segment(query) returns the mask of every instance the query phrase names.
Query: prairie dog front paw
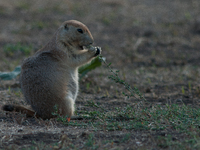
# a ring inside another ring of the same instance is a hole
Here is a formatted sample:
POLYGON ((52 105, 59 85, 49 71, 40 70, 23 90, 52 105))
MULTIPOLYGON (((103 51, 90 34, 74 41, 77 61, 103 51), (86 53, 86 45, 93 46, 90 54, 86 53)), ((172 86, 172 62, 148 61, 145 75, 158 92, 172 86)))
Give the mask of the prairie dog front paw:
POLYGON ((98 47, 94 47, 90 45, 90 46, 87 47, 88 51, 94 53, 94 57, 95 57, 100 54, 101 54, 101 47, 96 46, 98 47))
POLYGON ((95 57, 99 55, 100 53, 101 55, 101 50, 102 52, 101 47, 95 47, 96 51, 95 56, 94 54, 95 57))

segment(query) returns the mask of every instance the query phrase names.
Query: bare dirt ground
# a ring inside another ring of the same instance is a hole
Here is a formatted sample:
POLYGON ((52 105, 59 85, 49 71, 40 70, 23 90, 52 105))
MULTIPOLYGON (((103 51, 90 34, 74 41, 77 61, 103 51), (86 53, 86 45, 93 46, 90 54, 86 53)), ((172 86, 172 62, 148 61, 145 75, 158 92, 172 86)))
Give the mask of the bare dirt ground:
MULTIPOLYGON (((27 118, 22 114, 16 113, 7 113, 0 110, 0 149, 149 149, 153 150, 160 149, 200 149, 200 113, 194 113, 199 112, 200 96, 200 0, 194 0, 100 0, 90 0, 86 1, 72 0, 36 0, 32 1, 20 0, 2 0, 0 3, 0 71, 11 71, 22 62, 22 60, 32 54, 48 42, 61 23, 67 20, 74 19, 78 20, 87 25, 93 35, 95 41, 94 45, 102 47, 102 54, 111 65, 114 71, 119 70, 119 76, 133 87, 136 86, 147 100, 140 107, 136 107, 141 100, 134 97, 127 98, 121 93, 126 91, 123 86, 116 83, 108 79, 110 73, 105 64, 87 74, 80 82, 80 90, 78 98, 76 102, 76 116, 82 115, 81 120, 73 120, 69 123, 58 119, 44 120, 33 118, 27 118), (176 118, 187 118, 186 114, 182 111, 182 107, 187 107, 192 108, 193 113, 189 114, 189 121, 194 122, 187 126, 187 122, 177 119, 178 123, 173 126, 174 121, 167 119, 165 114, 161 114, 163 109, 170 107, 170 114, 177 112, 176 118), (7 47, 13 47, 17 49, 17 45, 25 51, 16 50, 12 51, 7 47), (113 112, 118 114, 118 118, 109 118, 113 112), (128 118, 124 117, 128 109, 132 113, 128 118), (160 126, 160 119, 163 119, 163 126, 160 126), (196 119, 190 116, 195 115, 196 119), (152 117, 157 115, 157 119, 152 117), (176 125, 182 125, 182 128, 176 125)), ((24 101, 20 89, 19 78, 9 81, 0 81, 0 106, 7 103, 14 103, 27 105, 24 101)))

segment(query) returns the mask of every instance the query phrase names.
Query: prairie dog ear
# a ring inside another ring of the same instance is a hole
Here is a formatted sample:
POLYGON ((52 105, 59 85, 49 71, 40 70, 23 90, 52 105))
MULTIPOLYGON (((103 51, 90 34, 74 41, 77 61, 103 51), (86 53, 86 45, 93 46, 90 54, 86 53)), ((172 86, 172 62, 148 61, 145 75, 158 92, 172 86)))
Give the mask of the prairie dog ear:
POLYGON ((68 30, 68 25, 66 23, 64 26, 65 31, 66 30, 68 30))

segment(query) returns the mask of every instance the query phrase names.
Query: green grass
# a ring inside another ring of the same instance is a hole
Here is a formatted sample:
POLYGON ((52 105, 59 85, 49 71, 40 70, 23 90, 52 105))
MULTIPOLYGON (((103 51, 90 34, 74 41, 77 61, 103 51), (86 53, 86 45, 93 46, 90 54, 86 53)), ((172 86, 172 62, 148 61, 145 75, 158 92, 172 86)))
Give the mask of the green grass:
POLYGON ((25 55, 27 56, 30 55, 33 48, 31 45, 30 45, 19 43, 15 44, 8 44, 3 47, 4 52, 6 56, 11 57, 15 56, 13 55, 15 54, 19 52, 20 52, 25 55))
POLYGON ((71 3, 69 6, 70 11, 77 16, 82 17, 86 16, 89 12, 89 7, 88 7, 86 2, 84 5, 79 3, 71 3))
POLYGON ((23 1, 19 1, 17 4, 17 8, 21 10, 29 10, 31 7, 31 3, 30 3, 23 1))
MULTIPOLYGON (((148 132, 155 131, 166 131, 170 130, 179 134, 184 134, 185 138, 174 140, 174 138, 170 137, 172 135, 162 136, 157 136, 155 140, 156 140, 157 146, 161 148, 167 148, 171 147, 182 148, 182 145, 186 145, 190 148, 200 147, 200 138, 199 136, 200 132, 199 127, 200 129, 200 108, 193 108, 189 106, 183 105, 171 104, 173 105, 157 105, 142 107, 132 106, 128 105, 125 107, 116 107, 114 110, 106 109, 101 105, 97 104, 93 101, 87 101, 86 107, 88 107, 88 110, 80 110, 76 112, 76 115, 82 118, 83 121, 74 120, 69 122, 67 120, 60 116, 61 118, 58 117, 58 121, 62 121, 62 123, 68 126, 75 126, 85 128, 90 128, 96 131, 119 131, 124 130, 150 131, 148 132)), ((130 140, 130 134, 127 134, 120 142, 125 143, 130 140)), ((92 145, 93 140, 91 135, 90 139, 87 145, 92 145)))
POLYGON ((112 24, 113 20, 115 20, 117 17, 116 13, 108 13, 110 14, 103 15, 100 19, 100 20, 104 25, 108 26, 112 24))
POLYGON ((48 23, 47 23, 43 21, 36 21, 31 23, 31 28, 36 29, 42 30, 43 29, 47 27, 48 27, 48 23))
MULTIPOLYGON (((107 110, 92 101, 88 101, 86 105, 88 108, 88 106, 96 110, 84 110, 76 111, 77 115, 92 123, 94 127, 100 130, 105 130, 101 127, 106 124, 106 130, 120 130, 125 129, 130 130, 134 129, 145 130, 157 130, 172 129, 179 132, 183 132, 187 133, 190 128, 199 130, 200 126, 200 108, 193 108, 189 106, 182 105, 180 106, 175 104, 171 105, 161 106, 162 105, 157 105, 140 108, 139 109, 129 105, 125 107, 116 107, 115 110, 107 110)), ((67 122, 67 125, 73 125, 88 126, 85 123, 81 124, 82 123, 76 122, 67 122)), ((61 120, 65 123, 65 120, 61 120)))
POLYGON ((94 135, 92 134, 90 134, 86 142, 85 143, 84 147, 87 149, 92 149, 93 150, 98 149, 98 145, 95 144, 95 142, 94 135))

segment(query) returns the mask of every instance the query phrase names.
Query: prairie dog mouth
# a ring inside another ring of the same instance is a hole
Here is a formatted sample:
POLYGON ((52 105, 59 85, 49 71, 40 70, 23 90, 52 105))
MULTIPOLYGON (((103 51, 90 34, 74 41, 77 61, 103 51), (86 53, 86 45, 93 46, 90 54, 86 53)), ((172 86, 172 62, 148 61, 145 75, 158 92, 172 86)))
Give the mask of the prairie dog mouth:
POLYGON ((84 49, 91 49, 96 48, 91 45, 86 45, 88 46, 83 46, 84 49))
POLYGON ((91 45, 86 45, 88 46, 79 46, 80 48, 80 50, 84 50, 85 49, 86 50, 95 48, 91 45))

